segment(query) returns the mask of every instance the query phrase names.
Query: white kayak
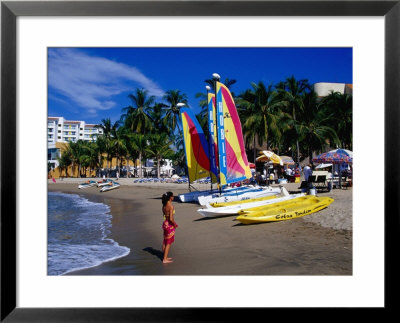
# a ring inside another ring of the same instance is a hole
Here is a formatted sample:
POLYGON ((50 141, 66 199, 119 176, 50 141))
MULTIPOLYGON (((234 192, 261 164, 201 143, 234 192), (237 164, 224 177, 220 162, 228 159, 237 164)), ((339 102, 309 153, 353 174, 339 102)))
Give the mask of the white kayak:
MULTIPOLYGON (((219 190, 214 188, 211 192, 211 190, 198 191, 194 191, 182 194, 179 194, 178 197, 182 203, 190 202, 198 202, 198 198, 201 196, 206 196, 214 194, 219 194, 219 190)), ((222 193, 235 192, 239 192, 247 190, 252 190, 256 187, 252 186, 240 186, 242 187, 230 188, 226 188, 222 190, 222 193)))
POLYGON ((305 195, 305 193, 301 193, 297 194, 293 194, 262 201, 250 202, 239 204, 235 204, 230 206, 222 207, 212 207, 208 205, 207 208, 199 209, 197 210, 202 216, 207 217, 215 217, 233 215, 237 215, 240 211, 257 207, 269 205, 297 198, 305 195))
POLYGON ((94 181, 87 181, 87 182, 79 184, 78 188, 81 189, 92 187, 96 185, 97 183, 94 181))
POLYGON ((101 192, 109 191, 115 189, 119 188, 120 186, 120 184, 116 182, 111 181, 113 182, 108 183, 108 185, 103 186, 100 191, 101 192))
POLYGON ((211 194, 204 196, 199 196, 198 201, 200 205, 204 206, 208 204, 215 203, 227 202, 245 200, 262 197, 281 194, 282 192, 281 188, 277 187, 264 187, 260 188, 255 188, 242 191, 223 192, 222 194, 211 194))

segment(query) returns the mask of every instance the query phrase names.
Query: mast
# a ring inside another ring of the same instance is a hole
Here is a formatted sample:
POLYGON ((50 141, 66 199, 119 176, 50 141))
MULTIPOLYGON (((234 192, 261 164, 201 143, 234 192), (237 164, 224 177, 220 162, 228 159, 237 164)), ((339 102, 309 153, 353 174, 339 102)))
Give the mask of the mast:
MULTIPOLYGON (((215 101, 216 102, 215 107, 215 113, 213 113, 214 122, 217 122, 217 111, 218 107, 217 106, 218 101, 217 100, 217 83, 220 79, 220 75, 216 73, 213 73, 212 76, 214 81, 214 85, 215 101)), ((220 180, 219 168, 220 166, 218 161, 217 172, 217 178, 220 195, 221 195, 222 191, 220 180)), ((219 143, 218 138, 218 123, 216 123, 217 130, 215 134, 216 142, 219 143)), ((220 153, 218 149, 218 154, 220 153)))
MULTIPOLYGON (((210 118, 208 108, 209 101, 208 103, 209 92, 211 88, 207 84, 206 88, 207 98, 207 115, 209 130, 209 156, 210 170, 209 175, 210 173, 210 181, 211 185, 210 189, 212 193, 212 166, 211 168, 212 160, 211 156, 212 144, 213 144, 212 139, 212 131, 210 128, 211 123, 210 122, 210 118)), ((214 123, 214 120, 213 121, 214 123)))
MULTIPOLYGON (((188 189, 190 193, 191 189, 190 179, 188 165, 187 165, 188 181, 188 189)), ((184 107, 185 105, 185 103, 177 103, 176 105, 179 110, 179 115, 180 113, 180 108, 184 107)), ((179 120, 178 123, 178 131, 180 131, 179 126, 179 120)), ((182 130, 183 132, 183 129, 182 130)))

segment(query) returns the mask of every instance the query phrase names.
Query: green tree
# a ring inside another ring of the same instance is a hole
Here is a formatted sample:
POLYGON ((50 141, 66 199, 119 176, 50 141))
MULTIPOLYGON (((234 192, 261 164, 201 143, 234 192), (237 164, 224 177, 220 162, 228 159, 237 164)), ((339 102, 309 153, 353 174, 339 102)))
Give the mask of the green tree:
POLYGON ((312 90, 311 92, 305 93, 301 96, 301 109, 295 124, 296 131, 299 135, 300 140, 304 145, 304 147, 307 151, 310 161, 312 161, 313 155, 313 151, 321 151, 328 142, 333 143, 339 142, 338 137, 333 127, 333 118, 332 114, 327 114, 322 102, 318 102, 316 93, 312 90))
POLYGON ((113 156, 117 159, 116 163, 119 169, 123 168, 122 167, 123 160, 126 159, 126 156, 128 152, 128 140, 129 129, 128 129, 124 127, 116 127, 113 129, 112 136, 113 156))
POLYGON ((169 139, 168 135, 164 133, 156 133, 158 134, 153 134, 149 136, 149 139, 150 143, 149 148, 150 156, 156 158, 157 168, 157 177, 160 177, 160 168, 161 162, 164 156, 173 154, 172 153, 172 151, 170 147, 171 146, 173 142, 169 139))
POLYGON ((342 94, 338 92, 332 92, 328 96, 323 99, 323 103, 326 107, 327 113, 331 113, 333 115, 333 119, 332 123, 338 136, 340 139, 339 147, 352 150, 352 95, 346 94, 342 94))
POLYGON ((132 100, 132 105, 129 106, 122 109, 123 113, 121 116, 121 122, 125 127, 131 129, 132 132, 144 134, 152 129, 152 124, 151 119, 148 114, 151 107, 155 100, 155 96, 148 96, 148 91, 143 89, 136 89, 136 91, 128 96, 132 100))
MULTIPOLYGON (((106 165, 108 175, 109 177, 109 170, 111 166, 111 162, 114 155, 114 140, 113 135, 119 126, 119 121, 112 123, 110 118, 106 118, 101 120, 102 124, 94 126, 103 130, 103 134, 97 137, 97 141, 99 149, 98 153, 102 155, 102 154, 106 153, 106 160, 107 164, 106 165)), ((100 162, 101 157, 98 157, 100 162)))
POLYGON ((279 125, 280 117, 280 110, 281 102, 276 91, 274 91, 272 85, 266 87, 264 83, 260 81, 259 83, 251 83, 252 89, 247 90, 239 96, 238 104, 243 110, 241 113, 241 119, 244 121, 242 126, 244 135, 246 139, 246 145, 249 146, 251 141, 252 142, 253 149, 254 162, 256 158, 256 141, 260 147, 265 143, 269 146, 270 136, 277 138, 280 138, 281 132, 279 125))
POLYGON ((149 110, 148 114, 152 122, 152 133, 163 132, 167 133, 169 132, 165 122, 164 121, 164 110, 167 106, 166 104, 162 103, 155 103, 149 110))
POLYGON ((137 155, 139 160, 139 177, 142 178, 143 176, 142 168, 142 164, 143 158, 145 158, 148 154, 150 152, 149 145, 148 135, 134 133, 130 135, 130 144, 129 148, 131 152, 131 155, 137 155))
POLYGON ((57 160, 59 165, 60 175, 61 177, 62 172, 65 171, 65 176, 68 177, 68 167, 71 166, 72 162, 71 154, 70 153, 66 146, 64 146, 61 150, 61 156, 57 156, 57 160))
POLYGON ((73 167, 73 173, 75 170, 75 166, 78 166, 78 173, 81 178, 82 176, 82 167, 85 171, 89 164, 88 157, 87 144, 84 140, 80 139, 75 142, 70 141, 67 150, 71 157, 73 167))
MULTIPOLYGON (((170 133, 171 137, 174 137, 177 126, 179 129, 180 112, 180 108, 178 107, 178 103, 183 103, 188 106, 187 95, 183 93, 179 90, 168 90, 163 98, 167 103, 167 107, 164 109, 166 110, 164 118, 164 124, 169 130, 170 128, 170 133)), ((179 130, 180 133, 180 129, 179 130)))
MULTIPOLYGON (((294 76, 289 77, 283 82, 278 83, 277 88, 280 95, 282 101, 282 105, 286 108, 286 111, 290 114, 292 119, 295 125, 297 119, 297 115, 301 113, 302 104, 301 103, 303 94, 311 90, 311 86, 307 80, 296 80, 294 76)), ((297 156, 297 162, 300 162, 300 159, 299 134, 295 132, 297 131, 297 128, 293 128, 294 134, 289 137, 295 139, 297 156)))

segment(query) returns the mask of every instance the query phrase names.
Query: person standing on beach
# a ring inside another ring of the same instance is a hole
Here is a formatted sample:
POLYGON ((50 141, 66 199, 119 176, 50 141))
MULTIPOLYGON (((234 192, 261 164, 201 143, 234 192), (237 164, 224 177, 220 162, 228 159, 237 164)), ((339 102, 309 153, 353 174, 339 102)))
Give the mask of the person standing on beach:
POLYGON ((305 166, 303 171, 304 173, 305 182, 306 180, 307 182, 309 177, 312 173, 312 171, 311 164, 309 164, 305 166))
POLYGON ((163 263, 171 263, 173 258, 168 258, 168 254, 170 250, 171 245, 174 241, 175 234, 175 230, 178 226, 175 221, 174 218, 175 211, 172 202, 174 196, 172 192, 168 192, 162 195, 162 203, 163 205, 162 210, 164 219, 162 224, 163 232, 163 242, 162 249, 164 254, 163 259, 163 263))

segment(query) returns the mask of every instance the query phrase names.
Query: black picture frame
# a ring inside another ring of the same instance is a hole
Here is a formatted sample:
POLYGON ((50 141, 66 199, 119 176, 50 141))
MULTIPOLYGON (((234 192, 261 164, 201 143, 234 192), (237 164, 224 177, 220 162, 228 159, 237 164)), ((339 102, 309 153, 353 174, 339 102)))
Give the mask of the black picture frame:
POLYGON ((385 20, 385 108, 384 112, 385 128, 385 162, 379 166, 384 167, 385 213, 385 311, 396 309, 391 291, 398 283, 395 262, 398 255, 399 217, 398 187, 399 181, 399 165, 398 161, 399 149, 400 67, 400 1, 274 1, 119 1, 75 1, 71 2, 47 1, 2 1, 1 6, 1 287, 1 322, 84 322, 88 321, 107 322, 152 321, 236 321, 251 313, 251 318, 266 314, 261 309, 201 308, 75 308, 17 308, 16 274, 17 270, 16 257, 16 170, 7 165, 14 165, 17 159, 16 148, 16 20, 18 16, 382 16, 385 20))

